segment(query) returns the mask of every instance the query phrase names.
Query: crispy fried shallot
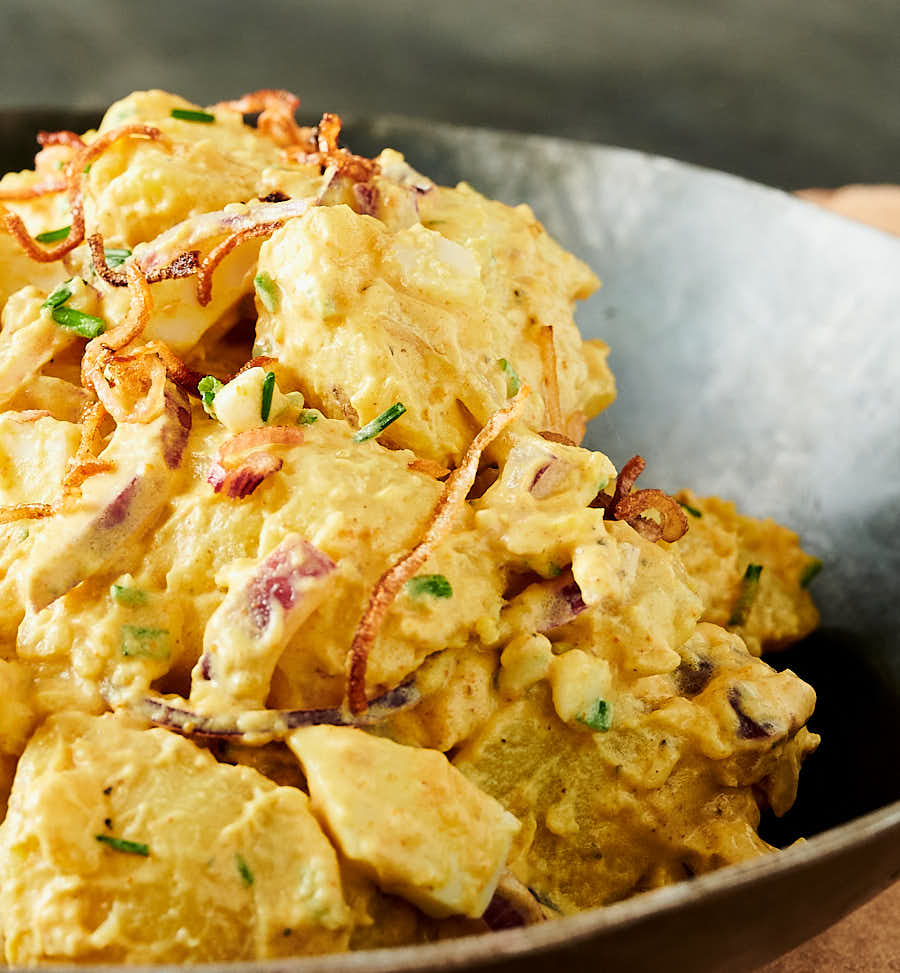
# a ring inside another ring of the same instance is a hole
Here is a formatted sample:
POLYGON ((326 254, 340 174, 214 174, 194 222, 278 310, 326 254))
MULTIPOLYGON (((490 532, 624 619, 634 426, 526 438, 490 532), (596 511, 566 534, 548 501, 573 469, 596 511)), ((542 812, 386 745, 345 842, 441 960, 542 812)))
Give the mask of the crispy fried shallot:
POLYGON ((261 446, 290 446, 302 444, 304 440, 304 434, 302 429, 298 427, 279 425, 281 426, 263 426, 244 431, 232 437, 220 446, 218 455, 219 462, 227 466, 233 464, 235 457, 261 446))
POLYGON ((436 479, 442 479, 448 476, 451 471, 435 461, 428 459, 417 457, 408 464, 408 469, 414 471, 423 473, 436 479))
POLYGON ((290 148, 285 151, 291 161, 316 164, 322 167, 334 169, 336 175, 345 177, 356 183, 366 183, 381 170, 376 160, 355 155, 348 150, 337 145, 342 127, 342 121, 339 115, 325 112, 315 130, 315 144, 318 151, 301 151, 297 148, 290 148))
POLYGON ((248 361, 229 378, 230 381, 256 366, 270 370, 272 365, 277 365, 278 361, 276 357, 262 355, 252 358, 248 361))
POLYGON ((260 113, 257 122, 257 129, 280 147, 300 146, 311 150, 315 144, 315 134, 312 128, 299 126, 295 119, 295 113, 300 104, 300 99, 289 91, 278 89, 262 89, 244 95, 239 99, 217 103, 213 108, 225 108, 245 114, 260 113))
POLYGON ((210 469, 207 478, 215 493, 224 493, 232 499, 241 499, 252 494, 264 479, 282 468, 283 460, 258 448, 264 446, 291 446, 301 444, 304 440, 303 430, 297 427, 285 426, 268 426, 254 428, 235 435, 220 446, 216 460, 210 469))
POLYGON ((268 237, 283 225, 284 220, 274 220, 269 222, 265 222, 241 229, 233 233, 214 247, 202 261, 197 273, 196 290, 198 303, 204 307, 209 304, 212 296, 212 275, 222 260, 238 246, 248 240, 261 237, 268 237))
POLYGON ((56 511, 56 504, 34 503, 24 503, 0 508, 0 525, 26 519, 42 519, 52 516, 56 511))
MULTIPOLYGON (((196 274, 199 267, 199 250, 181 252, 165 266, 152 269, 145 274, 148 285, 160 281, 187 277, 196 274)), ((114 287, 124 287, 129 285, 125 271, 112 269, 107 262, 103 237, 99 232, 88 237, 87 242, 91 253, 93 266, 98 275, 108 284, 114 287)))
POLYGON ((77 451, 67 464, 62 483, 62 495, 64 499, 77 491, 90 476, 113 470, 114 464, 97 458, 100 436, 100 428, 107 413, 101 402, 96 402, 88 405, 84 410, 81 421, 81 438, 77 451))
POLYGON ((71 213, 71 222, 67 236, 56 245, 46 248, 30 235, 21 217, 0 206, 0 227, 13 236, 27 255, 37 262, 45 263, 59 260, 83 242, 85 235, 83 184, 86 168, 115 142, 125 137, 139 137, 158 141, 170 150, 172 142, 158 129, 147 124, 135 123, 116 128, 97 136, 93 142, 80 148, 67 163, 65 170, 66 185, 71 213))
MULTIPOLYGON (((26 519, 42 519, 52 516, 60 510, 68 499, 76 493, 85 480, 94 475, 114 469, 114 464, 97 459, 100 428, 106 413, 101 403, 97 402, 86 407, 81 420, 81 437, 77 452, 68 460, 63 477, 61 493, 52 504, 40 503, 24 503, 0 509, 0 524, 26 519)), ((19 421, 32 421, 51 415, 43 410, 32 410, 18 415, 19 421)))
POLYGON ((232 499, 242 499, 253 493, 266 477, 279 471, 283 466, 283 459, 261 451, 246 456, 235 469, 228 469, 217 463, 211 468, 207 478, 215 493, 223 493, 232 499))
POLYGON ((382 575, 372 592, 357 629, 348 654, 347 677, 347 699, 351 713, 359 715, 367 710, 366 675, 368 656, 391 605, 404 584, 416 573, 458 521, 476 476, 483 451, 522 413, 530 393, 529 386, 523 385, 515 396, 502 408, 494 413, 469 446, 460 465, 450 475, 423 537, 413 548, 382 575))
MULTIPOLYGON (((82 386, 96 394, 106 409, 118 421, 137 421, 131 418, 131 411, 123 406, 118 395, 113 392, 110 381, 117 385, 128 384, 133 391, 145 378, 149 378, 150 390, 160 393, 158 370, 147 365, 124 366, 144 356, 129 356, 116 358, 114 354, 140 336, 149 318, 153 303, 146 277, 136 261, 132 260, 126 264, 126 276, 130 291, 129 307, 125 318, 118 326, 91 340, 86 346, 81 365, 82 386), (137 371, 142 373, 138 379, 137 371), (152 374, 147 373, 148 366, 152 374)), ((159 411, 162 407, 161 395, 157 394, 159 411)), ((136 397, 142 397, 139 390, 136 397)))
POLYGON ((549 441, 568 446, 576 446, 579 444, 567 436, 552 430, 545 430, 538 433, 542 438, 549 441))
POLYGON ((164 391, 167 373, 165 366, 158 356, 142 347, 133 354, 112 356, 105 361, 103 369, 92 377, 94 391, 117 423, 126 422, 148 424, 162 414, 164 407, 164 391))
POLYGON ((195 397, 199 397, 197 386, 205 374, 192 369, 174 353, 168 345, 159 340, 151 340, 141 349, 148 354, 155 354, 162 362, 170 379, 177 385, 187 392, 195 397))
POLYGON ((682 508, 674 498, 657 489, 644 489, 632 492, 634 484, 647 465, 641 456, 635 455, 624 465, 617 478, 615 490, 612 496, 602 491, 592 502, 592 507, 605 509, 607 519, 625 521, 636 531, 649 540, 654 542, 661 539, 670 542, 676 541, 687 532, 689 525, 682 508), (645 512, 653 510, 660 516, 658 521, 644 516, 645 512))
POLYGON ((541 358, 543 377, 543 392, 548 419, 553 430, 565 435, 566 428, 563 422, 560 400, 557 361, 554 338, 554 330, 552 326, 541 326, 537 333, 537 341, 541 358))

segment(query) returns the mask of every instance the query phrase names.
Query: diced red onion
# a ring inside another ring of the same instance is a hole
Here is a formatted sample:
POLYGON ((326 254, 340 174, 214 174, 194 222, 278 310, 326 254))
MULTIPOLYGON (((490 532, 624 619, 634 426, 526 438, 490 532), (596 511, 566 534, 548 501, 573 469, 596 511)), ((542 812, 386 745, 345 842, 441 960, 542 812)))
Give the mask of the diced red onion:
POLYGON ((553 581, 544 583, 546 603, 546 608, 544 616, 539 626, 539 632, 545 633, 560 627, 572 621, 588 607, 584 600, 580 589, 570 570, 553 581))

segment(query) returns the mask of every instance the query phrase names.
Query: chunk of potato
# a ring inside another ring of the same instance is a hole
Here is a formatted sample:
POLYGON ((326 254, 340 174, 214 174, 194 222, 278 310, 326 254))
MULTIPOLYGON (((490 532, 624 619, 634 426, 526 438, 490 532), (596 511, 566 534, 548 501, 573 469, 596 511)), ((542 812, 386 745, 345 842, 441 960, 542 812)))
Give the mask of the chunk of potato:
POLYGON ((347 948, 350 920, 341 885, 336 854, 309 811, 306 795, 292 787, 278 787, 250 768, 218 764, 210 754, 165 729, 137 730, 124 717, 68 713, 51 717, 33 737, 20 761, 6 819, 0 830, 0 903, 7 961, 27 965, 44 961, 167 963, 249 959, 347 948))
POLYGON ((406 746, 347 727, 317 726, 294 731, 287 743, 302 763, 309 785, 312 809, 335 840, 343 854, 377 882, 386 891, 407 898, 432 917, 456 914, 479 917, 491 899, 519 823, 494 800, 465 778, 437 751, 406 746))

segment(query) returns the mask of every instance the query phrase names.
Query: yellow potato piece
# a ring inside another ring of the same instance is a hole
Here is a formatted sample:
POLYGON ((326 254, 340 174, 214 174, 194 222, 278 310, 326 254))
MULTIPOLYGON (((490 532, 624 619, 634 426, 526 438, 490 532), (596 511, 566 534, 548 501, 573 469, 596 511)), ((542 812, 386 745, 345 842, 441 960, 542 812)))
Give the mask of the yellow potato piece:
POLYGON ((346 727, 318 726, 295 731, 287 742, 302 764, 309 783, 311 807, 345 855, 387 891, 408 899, 429 915, 439 917, 460 914, 471 917, 481 916, 491 899, 519 823, 497 803, 464 778, 440 752, 405 746, 346 727))
POLYGON ((309 811, 307 797, 296 788, 276 786, 249 768, 217 764, 209 753, 162 729, 134 729, 123 718, 68 713, 52 717, 33 737, 19 765, 6 819, 0 831, 0 906, 7 959, 10 963, 65 962, 172 963, 261 958, 306 952, 327 952, 346 948, 351 918, 342 894, 336 854, 309 811))
POLYGON ((715 497, 701 498, 686 490, 679 493, 679 499, 701 514, 699 518, 689 514, 689 532, 673 545, 703 603, 703 619, 738 632, 755 654, 784 647, 808 635, 818 625, 818 614, 810 594, 803 585, 804 572, 813 560, 802 550, 797 534, 771 519, 757 519, 739 513, 734 503, 715 497), (749 564, 762 566, 754 598, 742 622, 734 623, 735 609, 741 596, 742 579, 749 564))

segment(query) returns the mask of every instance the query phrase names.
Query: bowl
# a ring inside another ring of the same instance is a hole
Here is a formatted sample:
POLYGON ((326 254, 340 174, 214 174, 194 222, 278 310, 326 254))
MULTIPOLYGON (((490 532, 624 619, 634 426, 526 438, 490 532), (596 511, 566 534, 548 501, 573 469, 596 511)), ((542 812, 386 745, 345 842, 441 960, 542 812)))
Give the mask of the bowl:
MULTIPOLYGON (((387 117, 348 122, 345 142, 362 155, 393 145, 430 176, 448 184, 462 179, 509 203, 528 201, 553 234, 600 273, 605 285, 578 313, 583 334, 610 342, 620 396, 588 429, 587 444, 608 454, 618 466, 638 451, 648 459, 647 481, 671 491, 683 486, 735 499, 747 514, 774 517, 799 532, 807 550, 826 563, 814 586, 823 626, 811 638, 768 660, 775 668, 791 668, 816 687, 820 701, 810 725, 824 740, 802 770, 798 803, 782 820, 763 820, 762 835, 787 850, 600 909, 533 927, 416 947, 252 964, 255 969, 333 973, 445 970, 545 970, 549 967, 739 973, 765 963, 833 923, 900 876, 900 546, 895 541, 900 524, 900 329, 894 325, 900 301, 900 241, 762 186, 678 162, 617 148, 387 117)), ((84 128, 97 121, 97 112, 0 111, 0 164, 4 169, 28 165, 38 128, 84 128)))

